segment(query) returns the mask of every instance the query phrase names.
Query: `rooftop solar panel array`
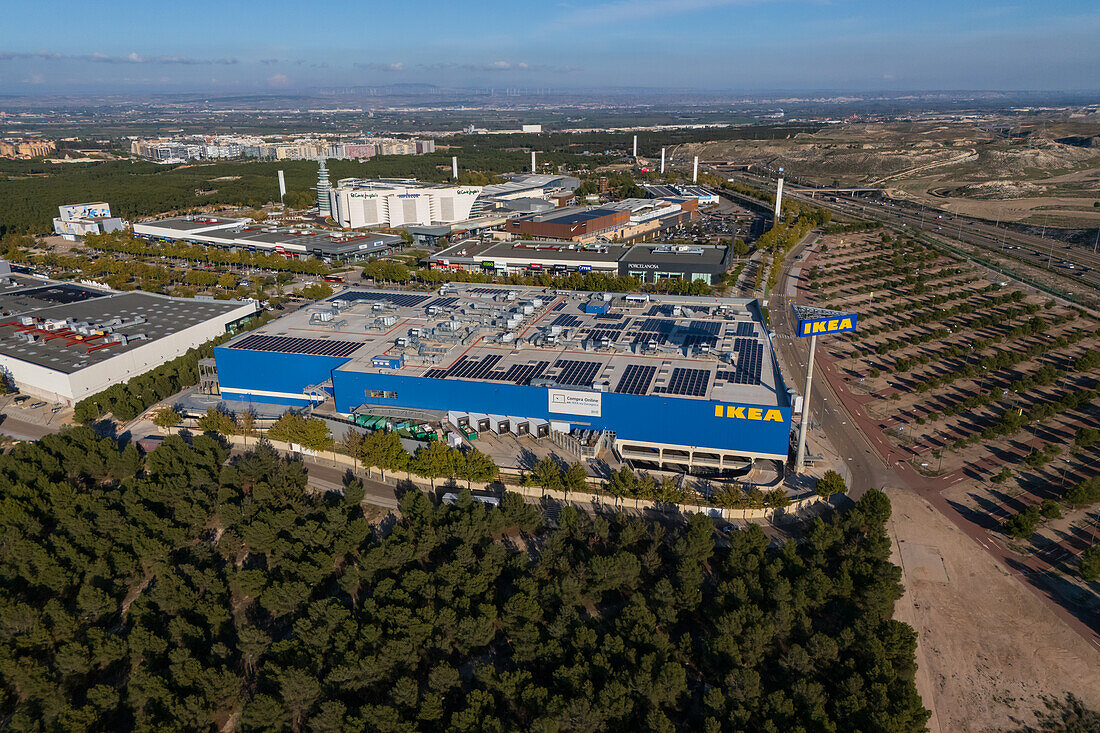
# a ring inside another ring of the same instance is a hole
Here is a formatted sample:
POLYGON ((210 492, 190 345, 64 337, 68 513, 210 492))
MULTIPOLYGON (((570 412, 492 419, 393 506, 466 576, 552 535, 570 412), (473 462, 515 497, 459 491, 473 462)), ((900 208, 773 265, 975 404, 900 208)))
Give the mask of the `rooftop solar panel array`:
POLYGON ((639 322, 635 320, 635 324, 639 331, 653 331, 668 334, 674 329, 675 321, 669 319, 653 318, 647 318, 639 322))
POLYGON ((717 335, 720 331, 722 323, 715 321, 708 321, 692 320, 688 327, 691 331, 695 331, 706 334, 717 335))
POLYGON ((567 304, 567 300, 564 299, 552 308, 553 311, 559 311, 563 309, 567 304))
POLYGON ((761 384, 761 377, 764 349, 760 341, 754 338, 735 338, 734 343, 734 351, 738 353, 737 364, 733 370, 719 372, 718 377, 734 384, 757 385, 761 384))
POLYGON ((656 366, 631 364, 626 367, 615 390, 617 393, 637 395, 645 395, 651 383, 656 372, 656 366))
POLYGON ((509 290, 505 288, 481 287, 467 289, 469 290, 466 291, 472 294, 488 295, 492 295, 509 292, 509 290))
POLYGON ((535 364, 512 365, 505 374, 503 379, 523 386, 529 385, 532 380, 540 377, 550 363, 549 361, 540 361, 535 364))
POLYGON ((329 300, 362 301, 371 301, 388 302, 400 307, 418 307, 433 296, 428 295, 405 293, 377 292, 353 290, 343 292, 329 300))
POLYGON ((742 337, 756 337, 756 332, 755 325, 750 322, 738 322, 735 335, 742 337))
POLYGON ((261 334, 253 334, 234 344, 230 348, 246 350, 341 357, 347 356, 351 354, 364 344, 358 342, 345 341, 326 339, 302 338, 265 335, 261 334))
POLYGON ((589 331, 587 338, 590 340, 600 340, 605 338, 616 343, 622 334, 621 330, 609 329, 593 329, 589 331))
POLYGON ((582 320, 577 316, 570 314, 560 314, 549 324, 552 326, 573 327, 581 324, 582 320))
POLYGON ((492 368, 502 357, 493 353, 479 360, 470 359, 464 355, 449 368, 445 376, 463 378, 476 380, 485 378, 492 368))
POLYGON ((430 301, 424 305, 425 308, 436 307, 446 308, 454 305, 460 301, 460 298, 456 297, 441 297, 430 301))
POLYGON ((448 368, 436 368, 428 370, 424 373, 425 378, 442 379, 450 377, 489 381, 507 381, 526 386, 531 380, 540 377, 549 365, 550 361, 540 361, 534 364, 511 365, 507 370, 493 369, 502 357, 494 354, 486 356, 480 360, 474 360, 464 355, 448 368))
POLYGON ((554 367, 561 369, 558 376, 554 379, 560 384, 565 385, 591 385, 602 365, 601 362, 567 360, 559 359, 554 363, 554 367))
POLYGON ((645 314, 647 316, 671 316, 673 312, 673 306, 666 304, 664 305, 656 305, 651 307, 645 314))
POLYGON ((640 332, 634 335, 632 342, 635 344, 652 342, 656 344, 665 344, 668 340, 667 335, 659 332, 640 332))
POLYGON ((653 392, 658 393, 691 396, 705 396, 710 380, 710 371, 703 369, 673 368, 668 385, 662 388, 655 388, 653 392))

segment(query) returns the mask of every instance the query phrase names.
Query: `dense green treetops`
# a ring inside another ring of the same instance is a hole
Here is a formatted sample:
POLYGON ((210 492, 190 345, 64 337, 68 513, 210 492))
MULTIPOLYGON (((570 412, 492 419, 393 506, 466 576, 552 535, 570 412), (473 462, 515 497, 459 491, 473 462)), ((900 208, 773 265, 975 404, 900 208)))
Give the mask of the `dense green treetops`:
POLYGON ((463 491, 456 506, 435 506, 418 490, 403 496, 399 521, 374 525, 363 516, 363 487, 353 480, 342 495, 308 493, 304 466, 263 446, 233 460, 214 436, 170 437, 146 457, 82 427, 16 447, 0 459, 0 725, 4 730, 489 731, 919 731, 928 717, 913 686, 915 632, 890 617, 901 590, 884 526, 891 508, 884 494, 871 491, 849 513, 813 522, 802 542, 772 546, 758 526, 722 538, 701 514, 673 528, 621 516, 590 518, 566 507, 552 529, 518 495, 507 494, 499 508, 485 507, 463 491))

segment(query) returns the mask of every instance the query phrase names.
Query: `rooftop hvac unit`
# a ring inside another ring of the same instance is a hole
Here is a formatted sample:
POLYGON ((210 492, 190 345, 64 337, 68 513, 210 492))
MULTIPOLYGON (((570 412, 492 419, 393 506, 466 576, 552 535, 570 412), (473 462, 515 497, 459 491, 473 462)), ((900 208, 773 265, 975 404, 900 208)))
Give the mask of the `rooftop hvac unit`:
POLYGON ((393 316, 385 316, 378 318, 376 322, 383 326, 393 326, 396 322, 396 318, 393 316))
POLYGON ((20 324, 26 326, 35 324, 36 320, 34 317, 28 316, 24 316, 20 318, 20 324))

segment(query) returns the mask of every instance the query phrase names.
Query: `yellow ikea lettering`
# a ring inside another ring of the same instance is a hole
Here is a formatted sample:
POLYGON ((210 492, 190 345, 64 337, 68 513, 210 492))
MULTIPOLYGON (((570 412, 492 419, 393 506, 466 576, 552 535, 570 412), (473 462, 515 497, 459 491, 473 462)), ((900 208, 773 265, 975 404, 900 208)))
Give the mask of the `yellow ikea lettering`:
POLYGON ((809 323, 804 323, 803 325, 802 332, 804 335, 810 333, 811 324, 809 323))
POLYGON ((850 318, 845 318, 840 321, 840 329, 849 329, 853 328, 852 322, 850 318))
MULTIPOLYGON (((777 409, 767 409, 738 406, 729 405, 725 407, 725 416, 728 418, 744 419, 756 421, 762 421, 783 422, 782 412, 777 409)), ((720 405, 715 407, 715 415, 720 417, 723 413, 723 407, 720 405)))
POLYGON ((838 320, 834 319, 827 322, 827 326, 829 331, 833 331, 837 329, 838 324, 838 320))
POLYGON ((823 333, 827 332, 827 322, 816 322, 812 324, 812 333, 823 333))

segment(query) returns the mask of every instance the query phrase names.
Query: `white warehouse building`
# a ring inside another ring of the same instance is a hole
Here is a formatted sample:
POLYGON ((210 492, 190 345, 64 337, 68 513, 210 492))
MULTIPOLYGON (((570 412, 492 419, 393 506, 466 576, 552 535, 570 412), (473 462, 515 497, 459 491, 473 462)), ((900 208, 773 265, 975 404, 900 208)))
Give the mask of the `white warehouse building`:
POLYGON ((459 186, 418 182, 413 179, 341 179, 329 192, 333 216, 342 227, 357 228, 377 226, 394 227, 448 224, 469 219, 475 202, 482 190, 480 186, 459 186))
POLYGON ((0 378, 33 396, 68 405, 148 371, 220 335, 234 331, 257 314, 256 302, 235 300, 222 301, 178 298, 138 291, 124 292, 10 274, 0 276, 0 378))

